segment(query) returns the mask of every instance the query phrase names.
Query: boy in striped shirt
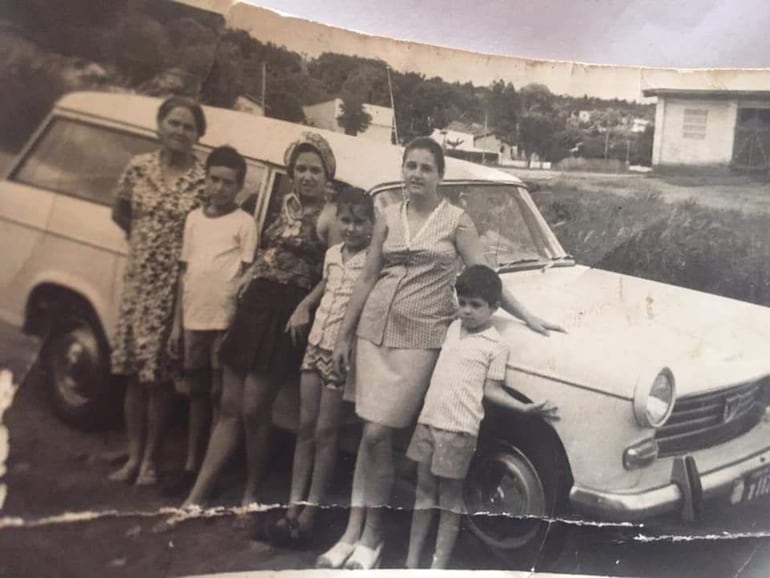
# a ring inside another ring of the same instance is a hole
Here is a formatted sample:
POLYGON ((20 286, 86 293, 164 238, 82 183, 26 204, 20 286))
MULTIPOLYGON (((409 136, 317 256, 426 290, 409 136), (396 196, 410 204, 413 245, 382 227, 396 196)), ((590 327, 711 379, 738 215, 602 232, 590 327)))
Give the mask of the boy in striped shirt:
POLYGON ((491 317, 501 302, 502 282, 494 270, 482 265, 475 265, 465 269, 456 282, 460 317, 449 326, 411 442, 406 455, 418 463, 418 479, 407 561, 407 568, 417 568, 436 505, 441 511, 432 568, 446 568, 458 533, 460 515, 463 510, 462 486, 476 447, 478 433, 484 414, 483 401, 485 397, 497 405, 524 413, 537 413, 553 418, 556 408, 545 401, 536 404, 519 402, 504 391, 502 384, 509 350, 492 324, 491 317))

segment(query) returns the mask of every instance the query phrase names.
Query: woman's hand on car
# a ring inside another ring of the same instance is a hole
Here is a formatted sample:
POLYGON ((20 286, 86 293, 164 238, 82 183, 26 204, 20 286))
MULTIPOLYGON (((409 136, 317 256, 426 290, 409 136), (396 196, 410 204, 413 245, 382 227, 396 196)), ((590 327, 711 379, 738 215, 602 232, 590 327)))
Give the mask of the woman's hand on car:
POLYGON ((555 331, 563 333, 567 331, 561 326, 557 324, 546 321, 535 316, 529 315, 525 321, 528 327, 532 330, 543 335, 548 336, 550 335, 550 331, 555 331))
POLYGON ((295 308, 286 325, 285 331, 289 333, 293 344, 296 346, 300 344, 307 334, 308 328, 310 324, 310 309, 302 302, 295 308))

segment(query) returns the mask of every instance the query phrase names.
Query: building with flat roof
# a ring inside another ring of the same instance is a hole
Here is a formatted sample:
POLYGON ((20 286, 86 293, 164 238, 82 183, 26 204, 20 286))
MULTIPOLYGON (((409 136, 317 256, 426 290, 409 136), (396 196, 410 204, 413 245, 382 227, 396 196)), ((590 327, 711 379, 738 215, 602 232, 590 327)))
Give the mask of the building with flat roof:
POLYGON ((643 90, 644 97, 657 97, 652 161, 654 166, 728 167, 739 170, 770 170, 770 90, 684 89, 655 88, 643 90))
MULTIPOLYGON (((371 118, 370 125, 356 136, 374 140, 381 143, 391 143, 394 124, 394 114, 391 108, 368 104, 364 104, 363 109, 371 118)), ((313 105, 303 106, 303 111, 306 119, 312 126, 336 132, 344 133, 343 127, 339 124, 338 119, 342 114, 342 98, 336 98, 331 100, 313 105)))

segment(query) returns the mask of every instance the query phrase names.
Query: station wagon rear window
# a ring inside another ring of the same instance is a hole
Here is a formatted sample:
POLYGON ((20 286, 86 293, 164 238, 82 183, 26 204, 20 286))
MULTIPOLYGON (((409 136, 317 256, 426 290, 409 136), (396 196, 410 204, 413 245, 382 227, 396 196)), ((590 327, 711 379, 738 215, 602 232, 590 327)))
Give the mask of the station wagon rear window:
POLYGON ((104 204, 111 205, 115 186, 120 175, 132 156, 154 150, 158 143, 151 138, 70 119, 56 118, 45 129, 10 179, 21 183, 78 197, 104 204))

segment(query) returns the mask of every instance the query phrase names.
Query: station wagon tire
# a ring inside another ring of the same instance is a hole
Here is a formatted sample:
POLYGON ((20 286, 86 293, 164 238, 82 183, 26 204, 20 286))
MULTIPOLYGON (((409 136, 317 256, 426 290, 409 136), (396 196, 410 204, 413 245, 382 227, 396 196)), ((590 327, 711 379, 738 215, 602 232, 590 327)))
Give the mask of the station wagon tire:
POLYGON ((510 568, 546 567, 555 560, 562 548, 566 534, 563 523, 549 523, 548 519, 556 518, 564 492, 559 469, 550 464, 554 452, 549 452, 547 447, 531 450, 526 453, 508 441, 498 438, 479 450, 474 459, 465 482, 464 497, 466 508, 465 527, 510 568))
POLYGON ((122 399, 122 391, 115 385, 109 372, 109 348, 99 324, 89 307, 75 300, 64 299, 51 313, 48 323, 48 331, 43 346, 41 357, 48 399, 55 414, 67 424, 85 430, 101 429, 116 423, 122 399))

